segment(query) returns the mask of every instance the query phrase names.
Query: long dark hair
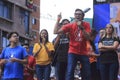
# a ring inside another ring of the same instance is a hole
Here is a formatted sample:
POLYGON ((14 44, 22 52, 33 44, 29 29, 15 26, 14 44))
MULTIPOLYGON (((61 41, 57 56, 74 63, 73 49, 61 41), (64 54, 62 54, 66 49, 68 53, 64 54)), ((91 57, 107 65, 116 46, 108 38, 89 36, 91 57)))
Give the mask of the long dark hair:
MULTIPOLYGON (((96 47, 94 43, 95 38, 94 40, 89 40, 90 44, 92 47, 94 51, 96 51, 96 47)), ((90 35, 91 36, 97 37, 95 36, 99 33, 94 29, 92 29, 90 35)))
POLYGON ((49 32, 45 29, 42 29, 40 32, 40 43, 42 43, 42 39, 41 35, 42 31, 44 31, 48 34, 47 35, 45 43, 49 42, 48 36, 49 38, 48 33, 49 32))

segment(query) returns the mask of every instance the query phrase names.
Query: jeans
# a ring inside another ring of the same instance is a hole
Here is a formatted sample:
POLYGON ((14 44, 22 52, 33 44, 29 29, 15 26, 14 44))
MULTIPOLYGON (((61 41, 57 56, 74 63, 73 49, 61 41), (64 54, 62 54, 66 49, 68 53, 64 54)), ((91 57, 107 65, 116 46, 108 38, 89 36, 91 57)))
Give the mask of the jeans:
POLYGON ((36 73, 38 80, 44 80, 42 79, 46 80, 50 80, 51 67, 50 63, 49 65, 36 65, 36 73))
POLYGON ((101 80, 100 76, 100 72, 98 68, 97 67, 97 63, 95 62, 93 62, 89 65, 91 65, 91 80, 101 80))
POLYGON ((113 63, 103 63, 105 64, 101 63, 100 64, 100 68, 101 80, 117 80, 118 71, 119 67, 119 63, 117 62, 113 63))
POLYGON ((56 79, 59 80, 65 80, 65 76, 67 67, 67 62, 57 62, 55 68, 56 79))
POLYGON ((85 55, 79 55, 71 53, 69 53, 68 56, 68 63, 67 67, 66 80, 74 80, 74 72, 77 62, 77 61, 81 61, 80 62, 82 66, 81 74, 82 78, 82 80, 90 80, 91 71, 90 70, 90 66, 89 57, 85 55))

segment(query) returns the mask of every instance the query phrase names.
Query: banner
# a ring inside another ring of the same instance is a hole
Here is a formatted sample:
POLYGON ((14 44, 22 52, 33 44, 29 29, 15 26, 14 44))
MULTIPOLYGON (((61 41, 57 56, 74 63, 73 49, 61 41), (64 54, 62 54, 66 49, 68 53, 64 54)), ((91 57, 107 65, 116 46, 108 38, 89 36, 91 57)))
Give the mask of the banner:
POLYGON ((98 32, 101 28, 105 28, 106 26, 106 24, 110 23, 114 26, 116 34, 119 36, 120 36, 120 3, 112 3, 110 4, 100 4, 94 5, 94 17, 93 22, 93 26, 98 32))
POLYGON ((105 28, 106 24, 108 24, 110 21, 110 5, 108 4, 97 4, 99 5, 94 5, 94 15, 93 24, 93 28, 95 28, 98 32, 101 28, 105 28))

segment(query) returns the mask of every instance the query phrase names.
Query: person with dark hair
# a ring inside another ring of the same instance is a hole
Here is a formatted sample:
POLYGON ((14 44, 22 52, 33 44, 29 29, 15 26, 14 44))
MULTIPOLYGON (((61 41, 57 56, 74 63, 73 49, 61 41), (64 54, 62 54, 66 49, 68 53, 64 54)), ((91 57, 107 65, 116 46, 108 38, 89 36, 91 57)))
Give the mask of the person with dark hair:
POLYGON ((68 56, 68 60, 67 64, 68 63, 67 67, 66 80, 74 80, 74 71, 78 60, 79 62, 80 60, 80 62, 82 66, 82 80, 90 80, 90 73, 91 75, 90 69, 90 65, 89 58, 87 52, 87 40, 91 39, 90 38, 89 34, 91 30, 90 28, 90 24, 87 22, 83 21, 84 16, 84 12, 80 9, 76 9, 74 14, 75 18, 75 21, 71 23, 64 25, 55 33, 59 34, 64 33, 69 33, 69 39, 70 37, 69 46, 68 56))
POLYGON ((115 33, 114 30, 114 28, 112 24, 107 24, 105 30, 105 35, 100 39, 98 47, 100 52, 100 68, 101 80, 117 80, 118 70, 119 69, 118 56, 116 51, 118 46, 119 46, 119 42, 118 38, 115 33))
MULTIPOLYGON (((100 29, 94 41, 95 47, 95 53, 99 55, 100 55, 100 53, 98 47, 98 43, 101 38, 104 37, 105 33, 105 29, 103 28, 101 29, 100 29)), ((96 68, 97 72, 95 78, 96 76, 97 80, 101 80, 100 73, 100 69, 99 64, 100 66, 100 61, 99 57, 97 57, 96 68)), ((93 75, 93 77, 94 77, 94 76, 93 75)))
POLYGON ((26 50, 28 54, 28 64, 25 64, 24 67, 24 80, 34 80, 34 76, 35 68, 35 58, 31 55, 29 53, 29 44, 26 43, 22 45, 26 50))
POLYGON ((12 32, 8 35, 9 43, 10 41, 10 46, 6 47, 2 52, 1 54, 1 58, 0 65, 2 65, 3 63, 4 67, 3 80, 23 80, 23 64, 26 64, 27 62, 27 57, 28 55, 26 51, 23 47, 18 45, 19 39, 19 34, 16 32, 12 32))
POLYGON ((36 68, 36 73, 38 80, 44 80, 42 79, 47 80, 51 79, 50 78, 51 68, 51 61, 52 55, 54 51, 54 47, 52 43, 50 42, 49 41, 48 37, 48 33, 46 29, 42 29, 40 33, 40 42, 34 44, 33 53, 36 61, 35 70, 36 68))
POLYGON ((95 37, 96 39, 97 31, 93 29, 92 28, 90 35, 90 40, 87 42, 87 46, 89 57, 91 68, 91 80, 98 80, 98 76, 97 63, 96 65, 97 61, 97 57, 100 55, 95 53, 96 49, 96 47, 94 43, 95 37))
MULTIPOLYGON (((65 80, 65 76, 67 67, 67 57, 69 45, 69 37, 68 39, 69 34, 68 33, 66 34, 62 34, 60 35, 58 34, 54 41, 55 53, 56 62, 55 67, 56 79, 59 80, 65 80)), ((59 30, 62 26, 67 24, 71 22, 67 19, 63 19, 60 24, 60 21, 62 17, 60 13, 57 18, 57 23, 56 21, 55 28, 53 28, 57 30, 54 30, 54 33, 56 33, 59 27, 59 30)))

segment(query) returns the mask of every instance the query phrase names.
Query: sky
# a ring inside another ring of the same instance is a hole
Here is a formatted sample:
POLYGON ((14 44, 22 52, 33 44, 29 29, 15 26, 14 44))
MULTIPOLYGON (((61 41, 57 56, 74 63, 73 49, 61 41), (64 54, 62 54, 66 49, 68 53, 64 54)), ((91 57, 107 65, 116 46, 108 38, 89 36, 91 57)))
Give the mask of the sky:
POLYGON ((93 16, 93 0, 41 0, 40 7, 40 30, 45 29, 47 29, 49 34, 49 40, 52 41, 55 37, 56 35, 53 34, 53 31, 57 16, 61 11, 62 15, 62 19, 63 19, 65 18, 70 20, 70 17, 74 17, 74 12, 76 8, 78 8, 84 10, 87 8, 91 8, 92 9, 85 14, 85 18, 92 18, 93 16))

